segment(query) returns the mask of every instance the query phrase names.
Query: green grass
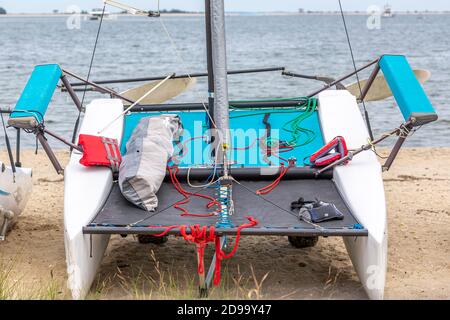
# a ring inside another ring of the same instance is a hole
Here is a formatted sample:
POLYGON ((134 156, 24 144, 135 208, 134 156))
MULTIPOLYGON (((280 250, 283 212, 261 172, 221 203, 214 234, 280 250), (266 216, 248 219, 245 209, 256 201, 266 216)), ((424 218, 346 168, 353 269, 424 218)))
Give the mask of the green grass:
MULTIPOLYGON (((185 272, 178 274, 171 265, 163 268, 153 251, 150 251, 149 262, 153 268, 152 272, 144 272, 142 267, 133 268, 126 274, 119 269, 114 274, 104 278, 98 277, 94 283, 89 294, 85 299, 92 300, 100 300, 113 298, 139 300, 177 300, 181 299, 198 300, 199 295, 197 274, 185 272)), ((50 279, 42 280, 35 284, 27 285, 22 281, 23 277, 17 276, 14 272, 14 261, 12 260, 7 263, 0 261, 0 300, 59 300, 70 299, 70 293, 66 287, 65 280, 57 280, 50 271, 50 279)), ((263 285, 268 276, 268 273, 258 280, 251 265, 249 274, 241 272, 241 268, 237 266, 235 272, 230 272, 225 263, 222 272, 221 285, 211 288, 207 299, 218 299, 222 300, 239 299, 263 299, 263 285)))
POLYGON ((13 262, 9 262, 7 263, 0 261, 0 300, 6 300, 13 299, 17 283, 10 278, 12 278, 13 262))

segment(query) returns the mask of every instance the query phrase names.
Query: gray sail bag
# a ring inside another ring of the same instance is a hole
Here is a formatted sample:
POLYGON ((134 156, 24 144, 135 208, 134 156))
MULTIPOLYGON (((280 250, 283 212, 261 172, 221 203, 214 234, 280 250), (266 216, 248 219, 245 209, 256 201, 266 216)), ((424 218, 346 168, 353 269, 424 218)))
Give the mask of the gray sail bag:
POLYGON ((143 118, 135 128, 131 137, 127 144, 127 151, 122 160, 119 172, 119 187, 124 197, 129 201, 139 207, 147 211, 155 211, 158 205, 157 193, 160 188, 165 177, 167 162, 174 152, 173 141, 178 140, 183 130, 180 118, 176 115, 162 115, 160 116, 143 118))

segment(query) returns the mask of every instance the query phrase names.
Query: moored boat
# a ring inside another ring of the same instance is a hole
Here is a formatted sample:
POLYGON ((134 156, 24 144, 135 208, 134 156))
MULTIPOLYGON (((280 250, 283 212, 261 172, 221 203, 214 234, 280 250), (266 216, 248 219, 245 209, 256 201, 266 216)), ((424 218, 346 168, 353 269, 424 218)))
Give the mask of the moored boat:
POLYGON ((99 8, 95 9, 94 9, 89 12, 89 18, 90 20, 95 21, 101 19, 103 15, 103 19, 107 19, 110 17, 110 13, 106 11, 104 13, 102 9, 97 9, 99 8))

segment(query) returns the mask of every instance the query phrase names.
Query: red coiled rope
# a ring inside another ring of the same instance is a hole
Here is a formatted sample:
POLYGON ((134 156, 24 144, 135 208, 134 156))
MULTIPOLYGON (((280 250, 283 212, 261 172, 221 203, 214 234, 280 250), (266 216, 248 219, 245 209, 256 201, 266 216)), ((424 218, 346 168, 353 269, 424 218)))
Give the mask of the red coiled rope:
MULTIPOLYGON (((186 209, 180 206, 190 202, 190 196, 194 196, 203 198, 209 200, 209 202, 205 208, 209 209, 215 205, 220 206, 218 201, 212 197, 202 194, 189 192, 183 189, 180 182, 176 176, 179 170, 178 166, 172 167, 168 166, 168 169, 171 181, 173 185, 178 192, 186 198, 178 202, 173 207, 183 212, 182 213, 181 216, 205 217, 210 217, 215 215, 215 212, 211 213, 201 214, 195 214, 191 213, 186 209)), ((220 212, 220 208, 216 211, 216 212, 220 212)))
POLYGON ((290 168, 289 164, 286 168, 283 162, 280 167, 280 173, 277 179, 275 180, 270 184, 265 187, 262 188, 257 190, 256 193, 256 194, 261 195, 265 195, 269 193, 275 189, 279 184, 282 179, 285 175, 289 169, 290 168))
POLYGON ((221 264, 222 260, 226 259, 230 259, 236 252, 238 248, 242 229, 254 227, 258 224, 257 220, 250 216, 246 217, 249 221, 249 223, 241 225, 242 226, 238 227, 234 246, 230 253, 226 254, 221 248, 220 237, 215 237, 215 243, 216 259, 214 277, 214 285, 216 286, 220 284, 221 276, 221 264))
MULTIPOLYGON (((221 261, 233 257, 238 248, 242 229, 256 226, 259 222, 251 216, 245 218, 247 218, 249 222, 238 227, 234 247, 227 255, 221 248, 220 237, 215 235, 216 230, 214 226, 209 227, 205 226, 195 225, 189 227, 190 233, 188 234, 186 225, 176 226, 169 226, 161 233, 153 236, 160 237, 167 235, 172 229, 179 229, 182 237, 188 242, 195 243, 198 256, 198 274, 204 274, 205 271, 204 266, 204 255, 206 246, 208 243, 215 242, 216 259, 214 277, 214 285, 216 286, 220 284, 221 276, 221 261)), ((160 228, 155 226, 151 226, 147 228, 160 228)))

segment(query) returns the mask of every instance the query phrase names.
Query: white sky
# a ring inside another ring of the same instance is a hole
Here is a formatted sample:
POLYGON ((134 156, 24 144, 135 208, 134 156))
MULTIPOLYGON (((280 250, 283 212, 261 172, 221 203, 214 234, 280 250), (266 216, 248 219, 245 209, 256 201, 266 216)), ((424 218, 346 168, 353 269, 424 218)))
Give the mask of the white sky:
MULTIPOLYGON (((338 10, 338 0, 225 0, 227 11, 247 11, 251 12, 264 11, 296 11, 300 8, 307 10, 338 10)), ((54 9, 62 11, 72 5, 77 5, 83 10, 88 10, 102 6, 103 0, 27 0, 0 0, 0 7, 4 7, 9 13, 37 13, 50 12, 54 9)), ((421 10, 450 10, 450 1, 446 0, 390 0, 389 3, 394 11, 421 10)), ((192 11, 203 11, 203 0, 161 0, 161 9, 170 9, 174 8, 192 11)), ((371 5, 385 6, 387 0, 342 0, 342 4, 345 10, 351 11, 356 10, 364 11, 371 5)), ((124 3, 143 9, 156 9, 157 0, 118 0, 124 3)))
MULTIPOLYGON (((227 11, 246 11, 250 12, 265 11, 296 11, 300 8, 307 10, 338 10, 338 0, 225 0, 227 11)), ((102 6, 102 0, 11 0, 0 0, 0 7, 4 7, 9 13, 39 13, 50 12, 54 9, 62 11, 72 5, 77 5, 83 10, 88 10, 102 6)), ((390 0, 389 3, 393 8, 394 11, 421 10, 450 10, 450 0, 390 0)), ((192 11, 203 11, 203 0, 160 0, 162 9, 170 9, 174 8, 192 11)), ((355 10, 364 11, 371 5, 385 6, 387 0, 342 0, 344 10, 352 11, 355 10)), ((157 0, 118 0, 121 2, 129 4, 142 9, 155 9, 157 0)))

